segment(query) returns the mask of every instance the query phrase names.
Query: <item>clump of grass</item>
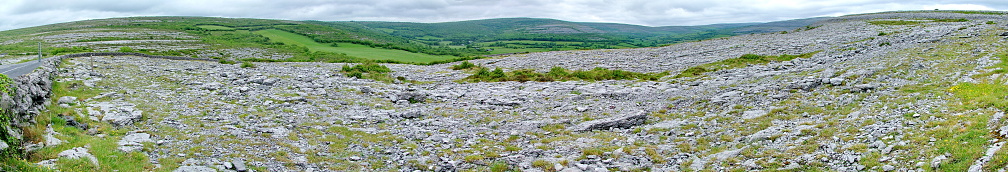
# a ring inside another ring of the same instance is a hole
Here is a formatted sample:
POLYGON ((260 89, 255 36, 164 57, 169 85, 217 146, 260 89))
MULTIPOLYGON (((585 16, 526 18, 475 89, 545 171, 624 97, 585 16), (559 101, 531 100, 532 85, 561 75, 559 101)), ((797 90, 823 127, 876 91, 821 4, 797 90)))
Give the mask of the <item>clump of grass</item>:
POLYGON ((739 57, 700 65, 688 68, 673 78, 679 78, 701 76, 705 73, 728 69, 739 68, 754 64, 765 64, 770 62, 787 61, 799 58, 808 58, 819 52, 819 51, 796 55, 787 55, 787 54, 776 56, 771 56, 751 54, 746 54, 739 57))
POLYGON ((243 68, 254 68, 256 67, 255 64, 251 63, 252 62, 245 61, 244 63, 243 61, 240 67, 243 68))
POLYGON ((512 170, 510 166, 505 162, 501 161, 500 161, 490 164, 489 170, 492 172, 505 172, 510 171, 512 170))
POLYGON ((370 79, 378 81, 387 82, 392 82, 396 80, 404 81, 407 80, 403 77, 393 78, 386 74, 393 71, 386 66, 378 64, 369 62, 352 66, 344 65, 340 71, 348 76, 361 79, 370 79))
POLYGON ((456 70, 462 70, 478 68, 483 68, 468 61, 464 61, 459 64, 455 65, 452 66, 451 69, 456 70))
POLYGON ((236 64, 236 62, 227 60, 225 59, 220 59, 217 61, 221 64, 236 64))
POLYGON ((962 100, 963 104, 967 108, 974 108, 995 107, 1004 110, 1008 110, 1008 100, 1005 99, 1008 97, 1008 85, 987 82, 979 83, 971 83, 965 82, 949 88, 949 91, 962 100))
POLYGON ((505 72, 501 69, 497 68, 491 71, 485 68, 481 68, 477 69, 476 73, 468 77, 462 79, 462 81, 479 82, 492 82, 515 81, 523 82, 530 81, 546 82, 555 81, 561 81, 580 80, 589 81, 612 80, 656 80, 669 74, 667 72, 657 73, 641 73, 618 70, 613 70, 602 68, 597 68, 585 71, 573 71, 560 67, 553 67, 548 73, 540 73, 530 69, 517 70, 509 72, 505 72))
POLYGON ((482 155, 476 154, 472 154, 474 155, 468 155, 464 157, 464 160, 467 162, 471 163, 479 161, 481 161, 486 158, 482 155))
POLYGON ((548 161, 548 160, 539 159, 532 162, 532 166, 538 168, 545 170, 543 171, 551 172, 555 172, 554 166, 553 162, 548 161))

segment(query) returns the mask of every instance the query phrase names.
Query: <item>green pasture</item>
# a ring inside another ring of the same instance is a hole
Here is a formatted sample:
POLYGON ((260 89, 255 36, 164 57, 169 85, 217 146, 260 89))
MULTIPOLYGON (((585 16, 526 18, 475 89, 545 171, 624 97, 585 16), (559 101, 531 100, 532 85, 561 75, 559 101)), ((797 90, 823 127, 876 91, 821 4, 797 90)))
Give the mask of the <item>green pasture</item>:
POLYGON ((255 31, 254 33, 262 35, 273 41, 281 42, 285 44, 303 46, 312 51, 317 51, 339 53, 344 53, 351 56, 362 58, 377 60, 392 60, 411 63, 426 63, 436 61, 449 60, 455 58, 454 56, 441 56, 418 53, 414 53, 406 51, 378 48, 374 48, 364 45, 348 43, 337 43, 337 46, 333 46, 316 42, 311 38, 301 35, 289 32, 273 29, 255 31))

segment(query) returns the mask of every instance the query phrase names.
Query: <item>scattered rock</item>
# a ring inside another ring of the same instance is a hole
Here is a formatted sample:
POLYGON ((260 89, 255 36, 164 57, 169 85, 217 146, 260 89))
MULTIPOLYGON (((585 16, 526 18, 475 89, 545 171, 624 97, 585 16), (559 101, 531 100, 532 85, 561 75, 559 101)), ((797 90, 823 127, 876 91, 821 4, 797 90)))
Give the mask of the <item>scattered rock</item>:
POLYGON ((829 79, 828 80, 828 84, 833 85, 842 85, 845 80, 844 78, 831 78, 829 79))
POLYGON ((423 117, 424 115, 423 111, 419 110, 413 110, 409 111, 403 112, 397 115, 399 117, 407 119, 413 119, 423 117))
POLYGON ((131 103, 115 103, 103 102, 90 105, 93 107, 99 108, 103 116, 101 119, 102 121, 106 121, 114 125, 119 127, 123 126, 130 125, 135 122, 139 121, 142 116, 142 111, 135 109, 135 105, 131 103))
POLYGON ((939 168, 942 163, 946 160, 948 159, 945 155, 941 155, 936 157, 931 161, 931 168, 935 168, 935 169, 939 168))
POLYGON ((93 165, 98 166, 98 161, 96 157, 89 153, 87 148, 81 147, 76 147, 60 152, 57 157, 71 159, 85 158, 89 160, 93 165))
POLYGON ((604 119, 595 120, 583 122, 577 125, 570 128, 570 130, 575 131, 605 130, 612 128, 628 128, 639 125, 643 124, 646 119, 648 115, 646 111, 638 111, 633 113, 620 116, 612 117, 604 119))
POLYGON ((213 83, 207 83, 203 84, 200 86, 198 87, 201 89, 212 91, 220 89, 222 86, 223 88, 223 84, 215 82, 211 82, 213 83))
POLYGON ((47 147, 55 146, 61 144, 66 142, 55 137, 57 135, 62 135, 62 134, 55 132, 53 128, 52 129, 52 124, 48 124, 46 129, 46 133, 44 136, 44 145, 47 147))
POLYGON ((411 103, 416 103, 425 102, 429 94, 427 93, 415 91, 406 91, 408 92, 403 92, 399 93, 393 101, 394 102, 405 100, 411 103))
POLYGON ((243 160, 239 159, 234 159, 230 162, 233 164, 234 168, 234 170, 240 172, 244 172, 248 171, 248 169, 243 160))
POLYGON ((209 167, 203 166, 182 166, 173 171, 174 172, 215 172, 218 170, 209 167))
POLYGON ((85 123, 78 122, 76 119, 76 117, 67 115, 61 115, 61 119, 62 117, 66 122, 66 126, 74 127, 83 130, 88 130, 89 128, 89 126, 85 123))
POLYGON ((874 84, 858 84, 860 85, 855 85, 852 91, 857 92, 864 92, 876 89, 878 86, 874 84))
POLYGON ((765 115, 768 113, 766 110, 750 110, 748 111, 744 111, 742 115, 742 119, 752 119, 764 116, 765 115))
POLYGON ((117 148, 121 151, 126 152, 130 152, 139 150, 143 148, 143 143, 152 142, 151 135, 146 133, 132 133, 123 137, 118 143, 119 147, 117 148))
POLYGON ((883 165, 882 168, 883 171, 887 171, 886 172, 895 170, 895 167, 891 165, 890 165, 886 164, 888 165, 883 165))
POLYGON ((69 96, 63 96, 58 99, 58 104, 76 105, 77 103, 77 97, 69 96))
POLYGON ((793 89, 797 89, 801 90, 810 91, 821 85, 821 79, 817 79, 812 77, 808 77, 808 78, 794 82, 789 85, 789 88, 793 89))

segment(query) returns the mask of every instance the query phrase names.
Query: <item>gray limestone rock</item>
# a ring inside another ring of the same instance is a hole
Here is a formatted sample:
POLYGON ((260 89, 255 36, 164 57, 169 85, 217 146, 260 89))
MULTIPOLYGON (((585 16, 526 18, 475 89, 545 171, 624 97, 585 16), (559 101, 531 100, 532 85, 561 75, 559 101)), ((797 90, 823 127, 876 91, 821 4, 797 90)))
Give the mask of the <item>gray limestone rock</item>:
POLYGON ((0 141, 0 151, 2 151, 6 150, 9 146, 5 141, 0 141))
POLYGON ((575 131, 605 130, 612 128, 628 128, 639 125, 643 124, 647 117, 648 113, 645 111, 636 111, 636 112, 608 118, 589 121, 583 122, 570 128, 570 130, 575 131))
POLYGON ((883 165, 882 168, 883 171, 887 171, 886 172, 895 170, 895 167, 891 165, 890 165, 886 164, 888 165, 883 165))
POLYGON ((939 168, 942 163, 946 160, 948 159, 945 155, 941 155, 936 157, 931 161, 931 168, 939 168))
POLYGON ((234 170, 240 172, 244 172, 248 171, 248 170, 247 166, 246 166, 244 161, 240 159, 234 159, 230 162, 233 164, 234 168, 234 170))
POLYGON ((742 115, 742 119, 752 119, 764 116, 765 115, 768 113, 766 110, 750 110, 748 111, 744 111, 742 115))
POLYGON ((139 150, 143 148, 143 143, 152 142, 151 135, 146 133, 132 133, 123 137, 118 143, 119 147, 117 148, 121 151, 126 152, 130 152, 139 150))
POLYGON ((420 110, 413 110, 409 111, 403 112, 397 115, 396 116, 407 119, 412 119, 419 118, 424 116, 424 112, 420 110))
POLYGON ((172 171, 175 172, 215 172, 218 170, 209 167, 203 166, 182 166, 172 171))
POLYGON ((66 142, 55 137, 57 135, 63 135, 59 133, 54 131, 52 127, 52 124, 48 124, 46 129, 46 133, 44 136, 44 145, 47 147, 55 146, 61 144, 66 142))
POLYGON ((791 83, 788 87, 792 89, 797 89, 801 90, 810 91, 818 87, 822 84, 822 80, 810 77, 791 83))
POLYGON ((98 165, 98 161, 96 157, 89 153, 87 148, 81 147, 76 147, 60 152, 57 157, 64 158, 73 159, 84 158, 88 159, 92 164, 97 166, 98 165))
POLYGON ((58 104, 60 104, 75 105, 77 102, 77 97, 69 96, 63 96, 58 99, 58 104))
POLYGON ((135 122, 139 121, 142 116, 142 111, 135 109, 135 105, 131 103, 118 103, 102 102, 100 103, 91 104, 92 108, 93 107, 99 108, 100 112, 103 116, 101 119, 102 121, 106 121, 116 126, 123 126, 130 125, 135 122))
POLYGON ((399 101, 403 100, 407 101, 411 103, 417 103, 426 101, 427 98, 430 94, 422 92, 412 91, 408 91, 406 92, 402 92, 397 95, 395 100, 393 101, 399 101))
POLYGON ((857 84, 859 85, 855 85, 853 89, 852 87, 852 91, 857 92, 864 92, 876 89, 878 86, 874 84, 857 84))

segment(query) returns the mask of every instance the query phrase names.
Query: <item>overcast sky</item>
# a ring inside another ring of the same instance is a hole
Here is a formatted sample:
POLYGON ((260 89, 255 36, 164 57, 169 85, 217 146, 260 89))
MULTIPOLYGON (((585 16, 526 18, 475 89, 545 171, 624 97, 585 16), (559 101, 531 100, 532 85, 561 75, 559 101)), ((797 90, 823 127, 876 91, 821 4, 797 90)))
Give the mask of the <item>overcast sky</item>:
POLYGON ((901 10, 922 10, 945 9, 970 10, 1008 10, 1008 1, 1002 0, 784 0, 127 0, 0 0, 0 30, 5 30, 79 20, 136 16, 201 16, 333 21, 383 21, 438 22, 511 17, 550 18, 571 21, 624 23, 651 26, 696 25, 720 23, 762 22, 824 16, 836 16, 849 14, 901 10))

